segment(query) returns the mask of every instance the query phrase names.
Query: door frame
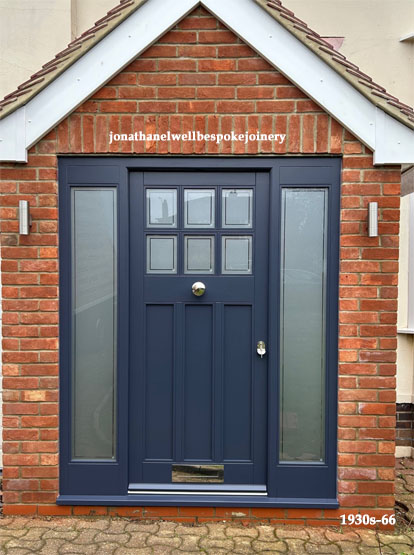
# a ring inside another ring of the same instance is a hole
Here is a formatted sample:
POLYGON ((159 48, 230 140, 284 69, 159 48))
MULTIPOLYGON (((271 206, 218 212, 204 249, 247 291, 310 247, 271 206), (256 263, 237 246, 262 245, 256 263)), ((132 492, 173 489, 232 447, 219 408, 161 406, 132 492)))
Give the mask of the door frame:
POLYGON ((337 493, 337 397, 339 238, 341 157, 272 157, 184 157, 60 156, 59 161, 60 311, 60 493, 56 504, 101 505, 238 506, 297 507, 338 508, 337 493), (269 337, 275 337, 278 345, 269 350, 268 371, 268 492, 266 496, 248 495, 128 494, 128 405, 125 401, 128 397, 129 251, 129 176, 131 171, 151 170, 166 171, 269 171, 270 187, 269 278, 269 305, 277 307, 280 294, 280 212, 282 187, 326 187, 329 191, 328 242, 327 258, 328 263, 326 339, 325 436, 325 463, 281 463, 278 459, 279 401, 279 310, 269 310, 269 337), (71 237, 70 186, 109 186, 118 188, 118 314, 123 316, 118 318, 117 395, 117 457, 113 460, 71 460, 71 237), (295 484, 293 495, 288 495, 284 484, 295 484), (300 493, 307 490, 306 496, 300 493))

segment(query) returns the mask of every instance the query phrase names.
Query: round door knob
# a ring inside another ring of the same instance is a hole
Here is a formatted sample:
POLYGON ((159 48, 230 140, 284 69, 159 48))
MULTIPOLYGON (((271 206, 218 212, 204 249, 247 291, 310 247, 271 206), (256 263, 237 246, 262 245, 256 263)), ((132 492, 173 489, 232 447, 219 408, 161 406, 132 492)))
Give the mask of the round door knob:
POLYGON ((192 293, 196 296, 200 296, 204 295, 206 288, 205 284, 201 282, 195 282, 192 286, 192 293))

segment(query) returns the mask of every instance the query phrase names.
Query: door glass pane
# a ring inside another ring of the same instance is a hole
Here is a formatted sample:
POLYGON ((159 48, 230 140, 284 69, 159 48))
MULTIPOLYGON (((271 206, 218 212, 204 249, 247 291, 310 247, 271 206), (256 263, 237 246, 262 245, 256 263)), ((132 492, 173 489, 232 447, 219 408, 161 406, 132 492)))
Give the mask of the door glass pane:
POLYGON ((222 227, 227 228, 252 228, 252 217, 253 189, 222 189, 222 227))
POLYGON ((184 273, 214 273, 214 237, 210 236, 186 236, 184 239, 185 243, 184 264, 185 264, 184 273))
POLYGON ((215 224, 215 189, 184 189, 184 227, 189 228, 213 228, 215 224))
POLYGON ((281 400, 280 459, 284 461, 323 461, 325 448, 325 357, 327 234, 327 190, 315 189, 284 189, 282 193, 281 289, 281 400))
POLYGON ((159 235, 161 236, 147 236, 147 273, 174 274, 177 272, 177 240, 176 236, 159 235))
POLYGON ((147 189, 146 194, 146 199, 147 227, 173 228, 177 227, 177 191, 174 189, 147 189))
POLYGON ((71 193, 72 209, 72 389, 72 457, 79 459, 115 458, 116 410, 116 355, 117 333, 117 238, 116 189, 73 188, 71 193))
POLYGON ((252 274, 252 236, 222 236, 222 274, 252 274))

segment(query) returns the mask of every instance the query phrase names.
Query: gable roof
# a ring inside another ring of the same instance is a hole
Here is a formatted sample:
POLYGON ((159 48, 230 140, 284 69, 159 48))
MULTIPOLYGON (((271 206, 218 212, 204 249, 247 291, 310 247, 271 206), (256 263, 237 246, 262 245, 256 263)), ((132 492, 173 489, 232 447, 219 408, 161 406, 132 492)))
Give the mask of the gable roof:
POLYGON ((0 103, 0 159, 23 161, 27 158, 25 151, 112 77, 196 7, 202 5, 356 136, 374 151, 378 163, 414 163, 414 110, 387 92, 342 55, 277 0, 158 0, 121 0, 120 4, 111 10, 91 28, 74 41, 15 91, 6 96, 0 103))
MULTIPOLYGON (((375 83, 371 77, 361 71, 359 67, 349 61, 330 44, 304 22, 295 16, 294 12, 283 6, 281 0, 254 0, 291 33, 339 73, 373 103, 403 123, 414 129, 414 109, 387 92, 385 88, 375 83)), ((102 18, 95 22, 93 26, 71 42, 68 46, 47 63, 14 91, 5 96, 0 102, 0 119, 24 105, 71 65, 82 56, 135 11, 147 0, 120 0, 120 4, 113 8, 102 18)))

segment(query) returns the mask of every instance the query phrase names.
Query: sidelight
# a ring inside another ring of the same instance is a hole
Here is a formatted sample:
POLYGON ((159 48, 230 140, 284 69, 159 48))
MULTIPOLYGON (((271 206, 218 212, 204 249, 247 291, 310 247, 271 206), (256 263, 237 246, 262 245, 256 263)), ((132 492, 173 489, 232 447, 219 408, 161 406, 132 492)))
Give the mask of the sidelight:
POLYGON ((115 415, 117 320, 117 237, 116 190, 111 188, 72 188, 72 206, 72 384, 72 459, 111 459, 115 457, 115 438, 116 422, 115 415))
POLYGON ((323 189, 288 189, 282 189, 281 289, 280 344, 281 349, 280 438, 280 460, 285 461, 323 461, 325 449, 325 344, 326 300, 327 234, 327 210, 328 192, 323 189))

